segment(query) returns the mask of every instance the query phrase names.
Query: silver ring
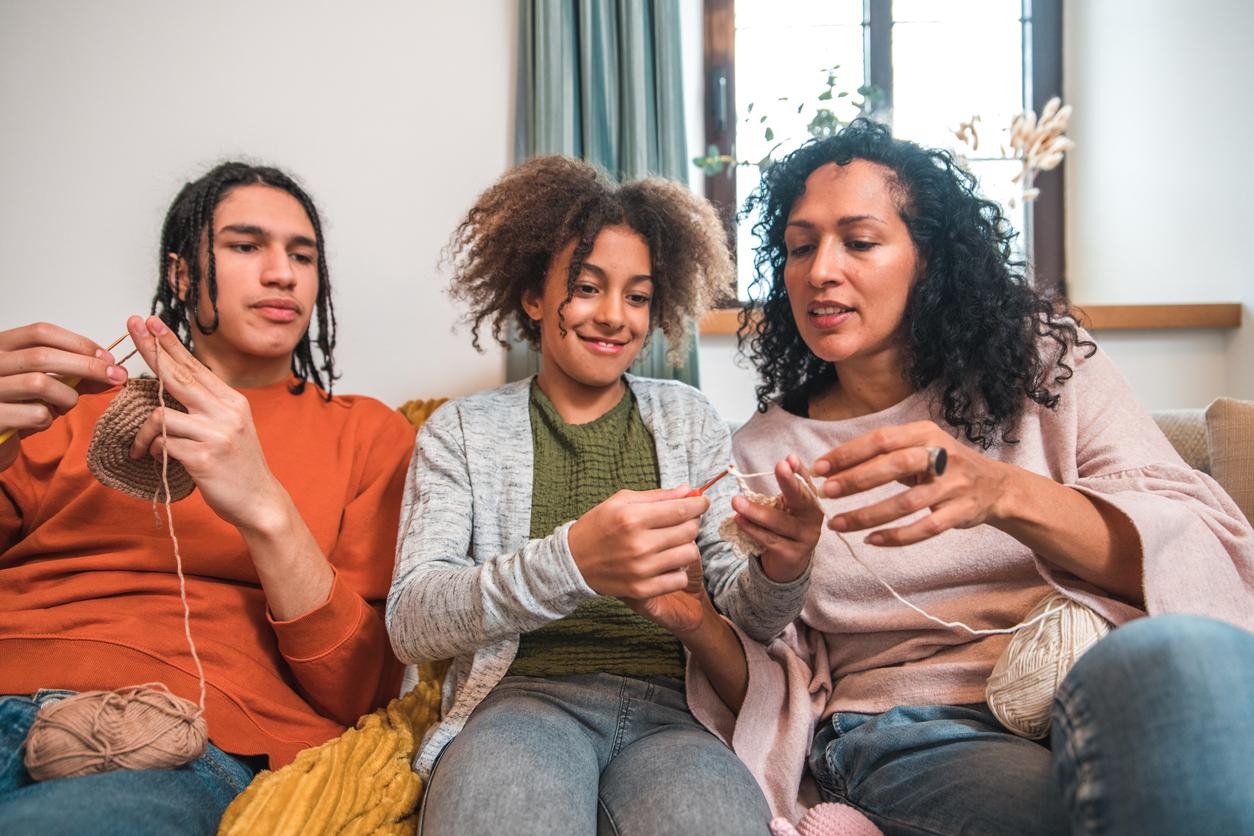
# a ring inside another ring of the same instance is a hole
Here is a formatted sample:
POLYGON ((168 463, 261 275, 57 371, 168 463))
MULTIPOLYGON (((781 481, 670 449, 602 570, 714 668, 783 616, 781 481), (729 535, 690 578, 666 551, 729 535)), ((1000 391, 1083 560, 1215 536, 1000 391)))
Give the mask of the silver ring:
POLYGON ((946 471, 948 457, 947 450, 942 447, 927 447, 928 456, 927 473, 928 477, 939 477, 946 471))

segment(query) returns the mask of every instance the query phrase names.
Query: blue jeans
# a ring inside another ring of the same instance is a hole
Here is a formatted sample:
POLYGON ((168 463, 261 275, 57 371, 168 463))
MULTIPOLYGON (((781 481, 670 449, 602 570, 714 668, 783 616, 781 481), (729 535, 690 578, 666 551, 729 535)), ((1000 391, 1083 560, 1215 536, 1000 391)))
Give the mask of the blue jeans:
POLYGON ((68 834, 213 834, 227 805, 252 781, 253 768, 210 744, 203 755, 187 765, 171 770, 118 770, 85 776, 34 782, 23 764, 23 742, 41 704, 71 695, 65 691, 40 691, 32 698, 17 696, 0 697, 0 833, 27 833, 45 835, 68 834))
POLYGON ((1254 747, 1254 634, 1199 616, 1165 616, 1140 619, 1117 629, 1082 656, 1062 684, 1054 700, 1050 746, 1018 738, 1004 730, 985 705, 900 707, 878 715, 838 713, 821 725, 810 753, 810 767, 826 800, 850 802, 889 834, 1186 833, 1254 833, 1254 782, 1248 771, 1254 747))
POLYGON ((698 723, 687 708, 681 682, 662 677, 643 680, 604 673, 547 678, 507 676, 480 704, 437 761, 420 816, 419 836, 505 832, 512 834, 670 834, 675 833, 766 834, 771 812, 755 780, 736 755, 698 723))

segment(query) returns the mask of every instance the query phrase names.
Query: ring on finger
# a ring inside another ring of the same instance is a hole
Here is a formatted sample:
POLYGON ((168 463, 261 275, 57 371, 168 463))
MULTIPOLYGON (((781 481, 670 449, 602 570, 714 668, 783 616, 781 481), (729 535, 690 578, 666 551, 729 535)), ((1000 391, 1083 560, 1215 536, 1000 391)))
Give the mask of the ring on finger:
POLYGON ((926 474, 928 478, 940 477, 946 470, 948 458, 947 450, 942 447, 927 447, 928 459, 926 474))

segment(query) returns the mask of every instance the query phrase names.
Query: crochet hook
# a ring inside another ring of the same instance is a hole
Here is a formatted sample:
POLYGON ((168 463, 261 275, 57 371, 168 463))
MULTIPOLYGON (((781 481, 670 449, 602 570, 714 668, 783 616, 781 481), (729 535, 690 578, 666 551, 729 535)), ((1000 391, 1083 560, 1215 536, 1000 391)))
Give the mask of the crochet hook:
MULTIPOLYGON (((59 378, 62 383, 72 388, 76 387, 81 381, 81 377, 73 376, 68 376, 63 378, 59 378)), ((0 432, 0 444, 5 443, 10 437, 16 433, 16 429, 7 429, 0 432)), ((111 351, 125 339, 129 336, 129 331, 117 339, 104 350, 111 351)), ((117 364, 119 365, 135 353, 137 349, 126 356, 117 364)))
POLYGON ((729 466, 708 481, 700 487, 689 492, 685 497, 694 497, 702 495, 708 488, 724 477, 731 471, 731 467, 729 466))

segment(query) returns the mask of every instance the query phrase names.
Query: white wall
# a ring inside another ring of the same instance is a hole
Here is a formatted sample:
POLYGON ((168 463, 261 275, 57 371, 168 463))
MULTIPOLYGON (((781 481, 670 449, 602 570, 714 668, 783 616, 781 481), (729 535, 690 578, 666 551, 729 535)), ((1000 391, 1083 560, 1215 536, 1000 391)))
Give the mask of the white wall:
POLYGON ((299 176, 322 209, 340 330, 341 392, 364 392, 394 405, 409 398, 463 394, 504 380, 502 352, 474 353, 465 330, 449 333, 459 313, 445 296, 435 265, 448 235, 479 192, 508 167, 511 151, 516 14, 514 0, 419 3, 402 0, 360 0, 354 3, 286 0, 111 0, 107 3, 60 0, 0 0, 0 299, 0 328, 45 318, 106 342, 123 332, 126 315, 147 310, 154 287, 157 240, 165 208, 181 184, 225 158, 242 155, 283 167, 299 176))
MULTIPOLYGON (((180 183, 226 157, 243 155, 284 166, 300 176, 324 210, 341 333, 341 391, 366 392, 393 404, 411 397, 462 394, 503 380, 503 356, 494 348, 480 356, 470 346, 436 269, 441 248, 465 208, 510 162, 516 3, 506 0, 436 3, 372 0, 356 3, 221 0, 113 0, 109 3, 0 1, 0 292, 0 326, 47 318, 105 341, 122 332, 125 315, 147 309, 154 280, 155 245, 161 216, 180 183)), ((1149 408, 1204 404, 1219 393, 1254 398, 1254 268, 1242 242, 1254 225, 1248 136, 1254 135, 1254 109, 1245 82, 1254 76, 1254 57, 1243 42, 1254 29, 1254 7, 1235 0, 1203 0, 1187 5, 1167 0, 1066 1, 1065 76, 1077 143, 1067 167, 1069 271, 1073 298, 1082 303, 1239 301, 1245 304, 1246 326, 1234 331, 1099 334, 1149 408)), ((702 385, 727 417, 741 421, 752 409, 753 372, 735 367, 731 337, 702 341, 702 385)), ((701 149, 700 0, 681 0, 685 33, 690 146, 701 149)))
POLYGON ((1106 332, 1098 338, 1129 378, 1148 408, 1202 406, 1221 393, 1254 400, 1254 265, 1247 242, 1254 227, 1254 205, 1246 186, 1254 177, 1249 138, 1254 132, 1253 55, 1247 42, 1254 33, 1254 6, 1237 0, 1199 0, 1188 4, 1167 0, 1068 0, 1064 6, 1066 99, 1076 107, 1069 132, 1078 145, 1069 157, 1066 174, 1068 271, 1071 297, 1081 303, 1146 303, 1241 302, 1244 307, 1242 328, 1224 331, 1106 332))

